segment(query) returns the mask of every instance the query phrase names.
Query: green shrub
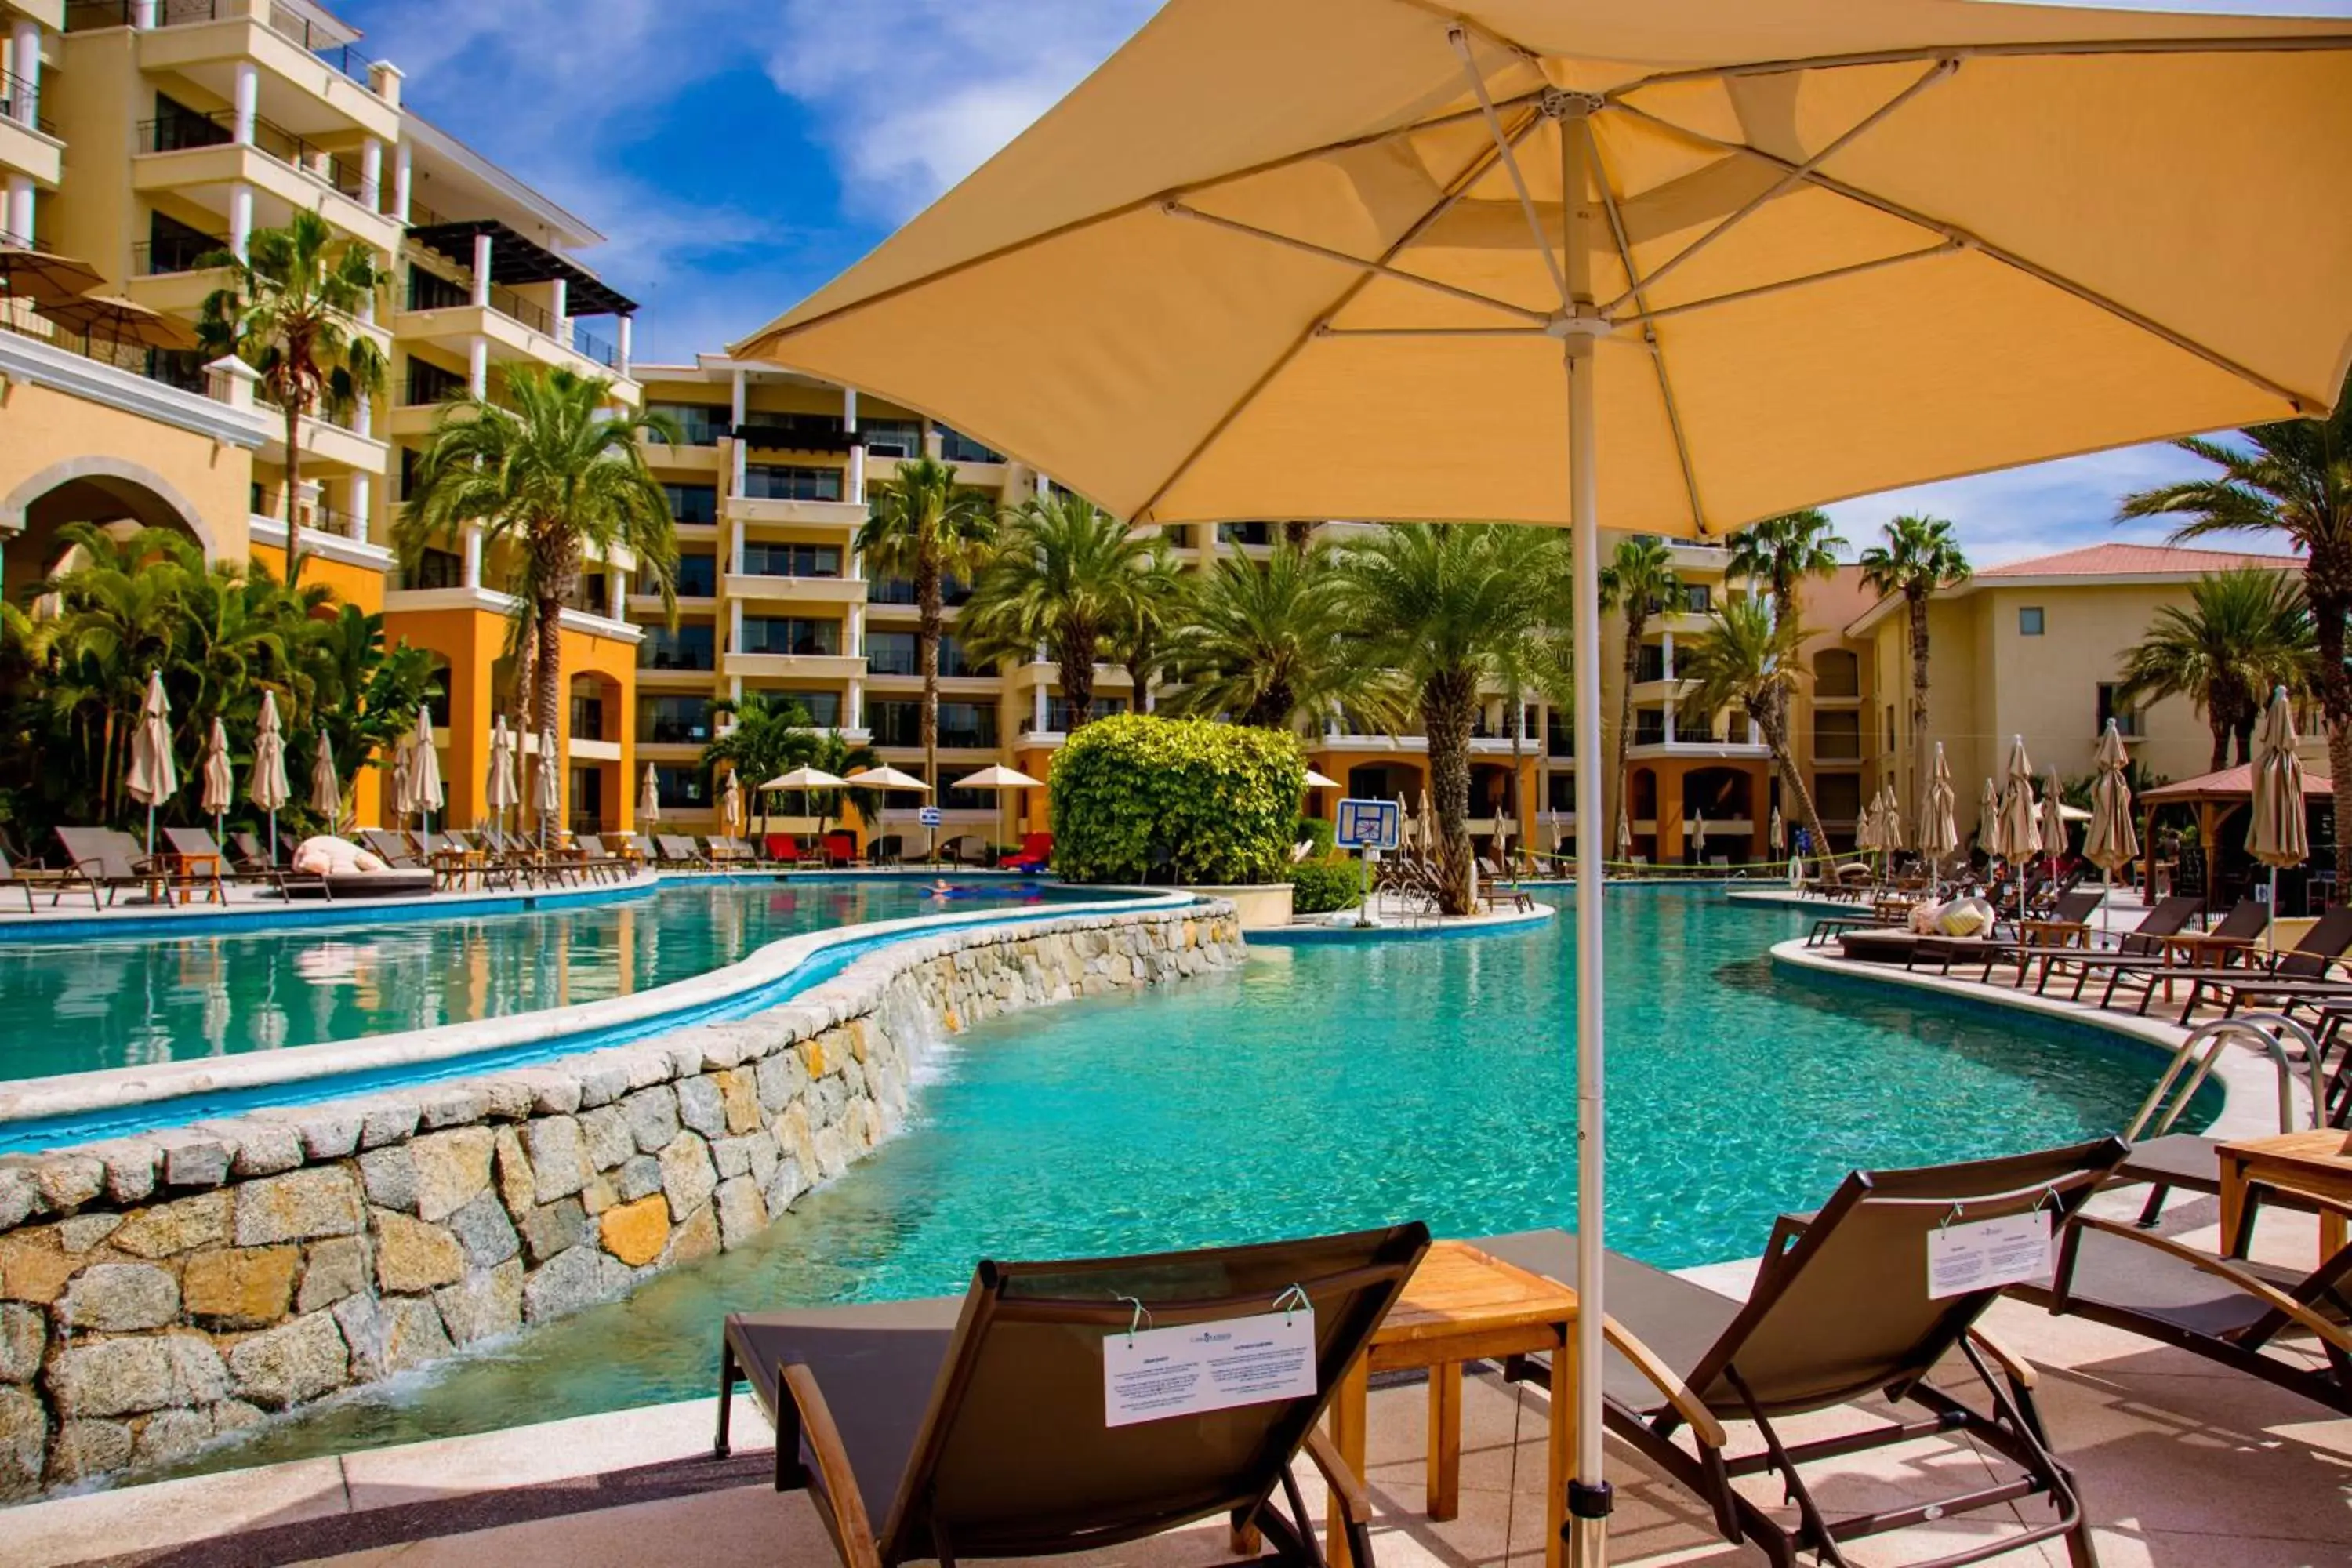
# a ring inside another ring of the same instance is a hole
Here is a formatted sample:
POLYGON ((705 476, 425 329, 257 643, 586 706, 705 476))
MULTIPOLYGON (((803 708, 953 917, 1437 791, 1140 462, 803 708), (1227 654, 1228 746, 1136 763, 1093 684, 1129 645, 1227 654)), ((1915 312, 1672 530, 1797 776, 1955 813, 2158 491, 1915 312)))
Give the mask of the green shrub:
POLYGON ((1352 908, 1360 901, 1363 882, 1363 868, 1352 859, 1336 858, 1311 859, 1291 866, 1288 876, 1294 886, 1293 914, 1305 915, 1326 913, 1352 908))
POLYGON ((1310 842, 1313 847, 1310 858, 1328 858, 1335 853, 1335 825, 1328 819, 1301 816, 1295 840, 1310 842))
POLYGON ((1055 871, 1067 881, 1093 883, 1265 884, 1283 880, 1297 826, 1306 763, 1297 739, 1286 733, 1202 720, 1170 720, 1134 713, 1095 721, 1073 735, 1054 762, 1050 788, 1055 871))

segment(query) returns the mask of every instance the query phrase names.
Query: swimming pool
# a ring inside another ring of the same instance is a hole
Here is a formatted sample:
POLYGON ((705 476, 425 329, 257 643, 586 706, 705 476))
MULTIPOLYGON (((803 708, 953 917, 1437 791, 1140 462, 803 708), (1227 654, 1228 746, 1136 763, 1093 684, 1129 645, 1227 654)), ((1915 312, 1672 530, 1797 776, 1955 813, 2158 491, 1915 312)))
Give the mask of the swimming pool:
POLYGON ((101 931, 70 941, 0 944, 0 1080, 280 1049, 593 1002, 709 973, 784 937, 870 921, 1079 900, 1088 895, 1027 880, 958 882, 946 899, 918 879, 797 879, 676 881, 623 900, 435 919, 393 918, 368 924, 236 930, 208 934, 110 936, 101 931))
MULTIPOLYGON (((1572 921, 1563 917, 1520 936, 1256 951, 1241 972, 994 1019, 938 1047, 907 1133, 796 1207, 754 1245, 651 1280, 631 1297, 529 1331, 488 1352, 354 1394, 264 1432, 221 1464, 296 1457, 707 1394, 723 1311, 961 1291, 979 1257, 1066 1257, 1255 1239, 1420 1217, 1444 1236, 1573 1222, 1572 921)), ((1769 966, 1767 944, 1808 930, 1811 912, 1733 907, 1712 889, 1626 889, 1610 895, 1611 1245, 1668 1268, 1758 1252, 1777 1214, 1816 1205, 1849 1169, 1982 1156, 2111 1132, 2126 1123, 2162 1063, 2103 1032, 1952 1007, 1936 999, 1822 989, 1769 966)))

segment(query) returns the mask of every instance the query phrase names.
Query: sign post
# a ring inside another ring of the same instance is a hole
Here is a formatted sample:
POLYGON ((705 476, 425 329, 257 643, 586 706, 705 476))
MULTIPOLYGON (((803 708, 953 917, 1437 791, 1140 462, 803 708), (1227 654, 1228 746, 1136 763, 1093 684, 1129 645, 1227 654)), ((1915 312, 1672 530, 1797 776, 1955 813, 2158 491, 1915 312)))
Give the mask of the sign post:
POLYGON ((1402 810, 1399 802, 1376 798, 1344 798, 1339 802, 1335 820, 1335 844, 1339 849, 1358 851, 1363 867, 1363 897, 1360 906, 1357 923, 1360 928, 1371 926, 1371 868, 1382 853, 1394 851, 1401 843, 1402 810))
POLYGON ((937 863, 937 830, 941 821, 941 809, 935 805, 925 804, 919 810, 919 823, 928 830, 928 842, 927 858, 934 867, 937 863))

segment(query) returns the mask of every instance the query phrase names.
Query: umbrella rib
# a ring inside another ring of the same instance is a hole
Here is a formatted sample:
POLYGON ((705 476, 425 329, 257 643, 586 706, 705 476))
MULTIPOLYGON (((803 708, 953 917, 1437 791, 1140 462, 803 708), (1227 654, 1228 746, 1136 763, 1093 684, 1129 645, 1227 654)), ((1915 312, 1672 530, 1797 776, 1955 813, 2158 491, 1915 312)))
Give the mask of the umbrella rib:
POLYGON ((2193 53, 2304 52, 2352 48, 2352 34, 2129 40, 2110 39, 1927 46, 1692 68, 1656 73, 1608 90, 1605 96, 1614 104, 1621 104, 1625 96, 1651 87, 1698 81, 1912 62, 1936 58, 2052 58, 2092 56, 2193 53))
POLYGON ((1481 113, 1529 229, 1531 240, 1559 293, 1564 310, 1571 304, 1570 288, 1559 257, 1555 258, 1528 186, 1477 65, 1465 31, 1458 25, 1449 29, 1448 39, 1459 58, 1479 106, 1481 113))
MULTIPOLYGON (((1695 529, 1702 538, 1709 532, 1696 476, 1695 460, 1664 359, 1663 344, 1649 320, 1642 320, 1643 334, 1650 353, 1682 473, 1695 529)), ((1600 142, 1588 116, 1584 124, 1595 180, 1617 254, 1631 286, 1628 293, 1645 313, 1648 310, 1646 292, 1649 280, 1641 278, 1600 142)))
MULTIPOLYGON (((1209 428, 1133 513, 1134 521, 1145 520, 1169 491, 1191 471, 1206 451, 1319 333, 1328 330, 1330 317, 1351 302, 1370 281, 1373 275, 1367 271, 1346 287, 1209 428)), ((1399 255, 1451 209, 1490 171, 1497 153, 1491 146, 1481 151, 1447 192, 1381 253, 1383 262, 1399 255)), ((1529 113, 1516 133, 1515 140, 1523 140, 1541 121, 1540 113, 1529 113)))
MULTIPOLYGON (((1806 183, 1926 229, 2087 303, 2285 402, 2303 416, 2325 416, 2333 401, 2295 392, 2213 348, 2150 318, 2132 307, 1944 219, 1815 169, 1804 174, 1806 183)), ((1670 132, 1728 153, 1745 154, 1788 171, 1798 164, 1748 143, 1710 136, 1620 100, 1613 107, 1670 132)))
POLYGON ((1613 325, 1646 324, 1695 311, 1753 299, 1814 284, 1843 279, 1912 261, 1949 255, 1969 248, 1965 241, 1951 238, 1937 245, 1749 287, 1670 306, 1643 310, 1610 318, 1613 325))
POLYGON ((1193 207, 1172 199, 1163 208, 1170 216, 1188 218, 1427 289, 1518 317, 1539 326, 1550 321, 1550 314, 1394 267, 1384 259, 1364 258, 1193 207))
MULTIPOLYGON (((1798 164, 1784 165, 1780 178, 1740 205, 1650 273, 1645 282, 1654 287, 1766 205, 1808 180, 1823 163, 1877 127, 1928 89, 1949 79, 1958 68, 1958 60, 1947 58, 1938 60, 1899 92, 1798 164)), ((1635 291, 1630 289, 1601 308, 1602 315, 1610 315, 1632 300, 1635 291)))

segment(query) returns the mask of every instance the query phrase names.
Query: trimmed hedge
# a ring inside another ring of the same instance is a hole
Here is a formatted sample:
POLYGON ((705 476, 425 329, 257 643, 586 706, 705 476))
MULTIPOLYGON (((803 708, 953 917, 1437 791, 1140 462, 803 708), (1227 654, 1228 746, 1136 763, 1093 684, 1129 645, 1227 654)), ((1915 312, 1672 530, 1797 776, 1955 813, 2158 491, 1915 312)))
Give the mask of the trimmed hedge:
POLYGON ((1360 901, 1364 875, 1362 867, 1355 860, 1339 858, 1310 859, 1291 866, 1288 876, 1294 886, 1293 912, 1297 915, 1320 914, 1350 909, 1360 901))
POLYGON ((1050 784, 1055 871, 1067 881, 1086 883, 1269 884, 1285 880, 1304 786, 1305 761, 1299 743, 1288 733, 1204 721, 1129 714, 1095 721, 1073 734, 1054 763, 1050 784))

